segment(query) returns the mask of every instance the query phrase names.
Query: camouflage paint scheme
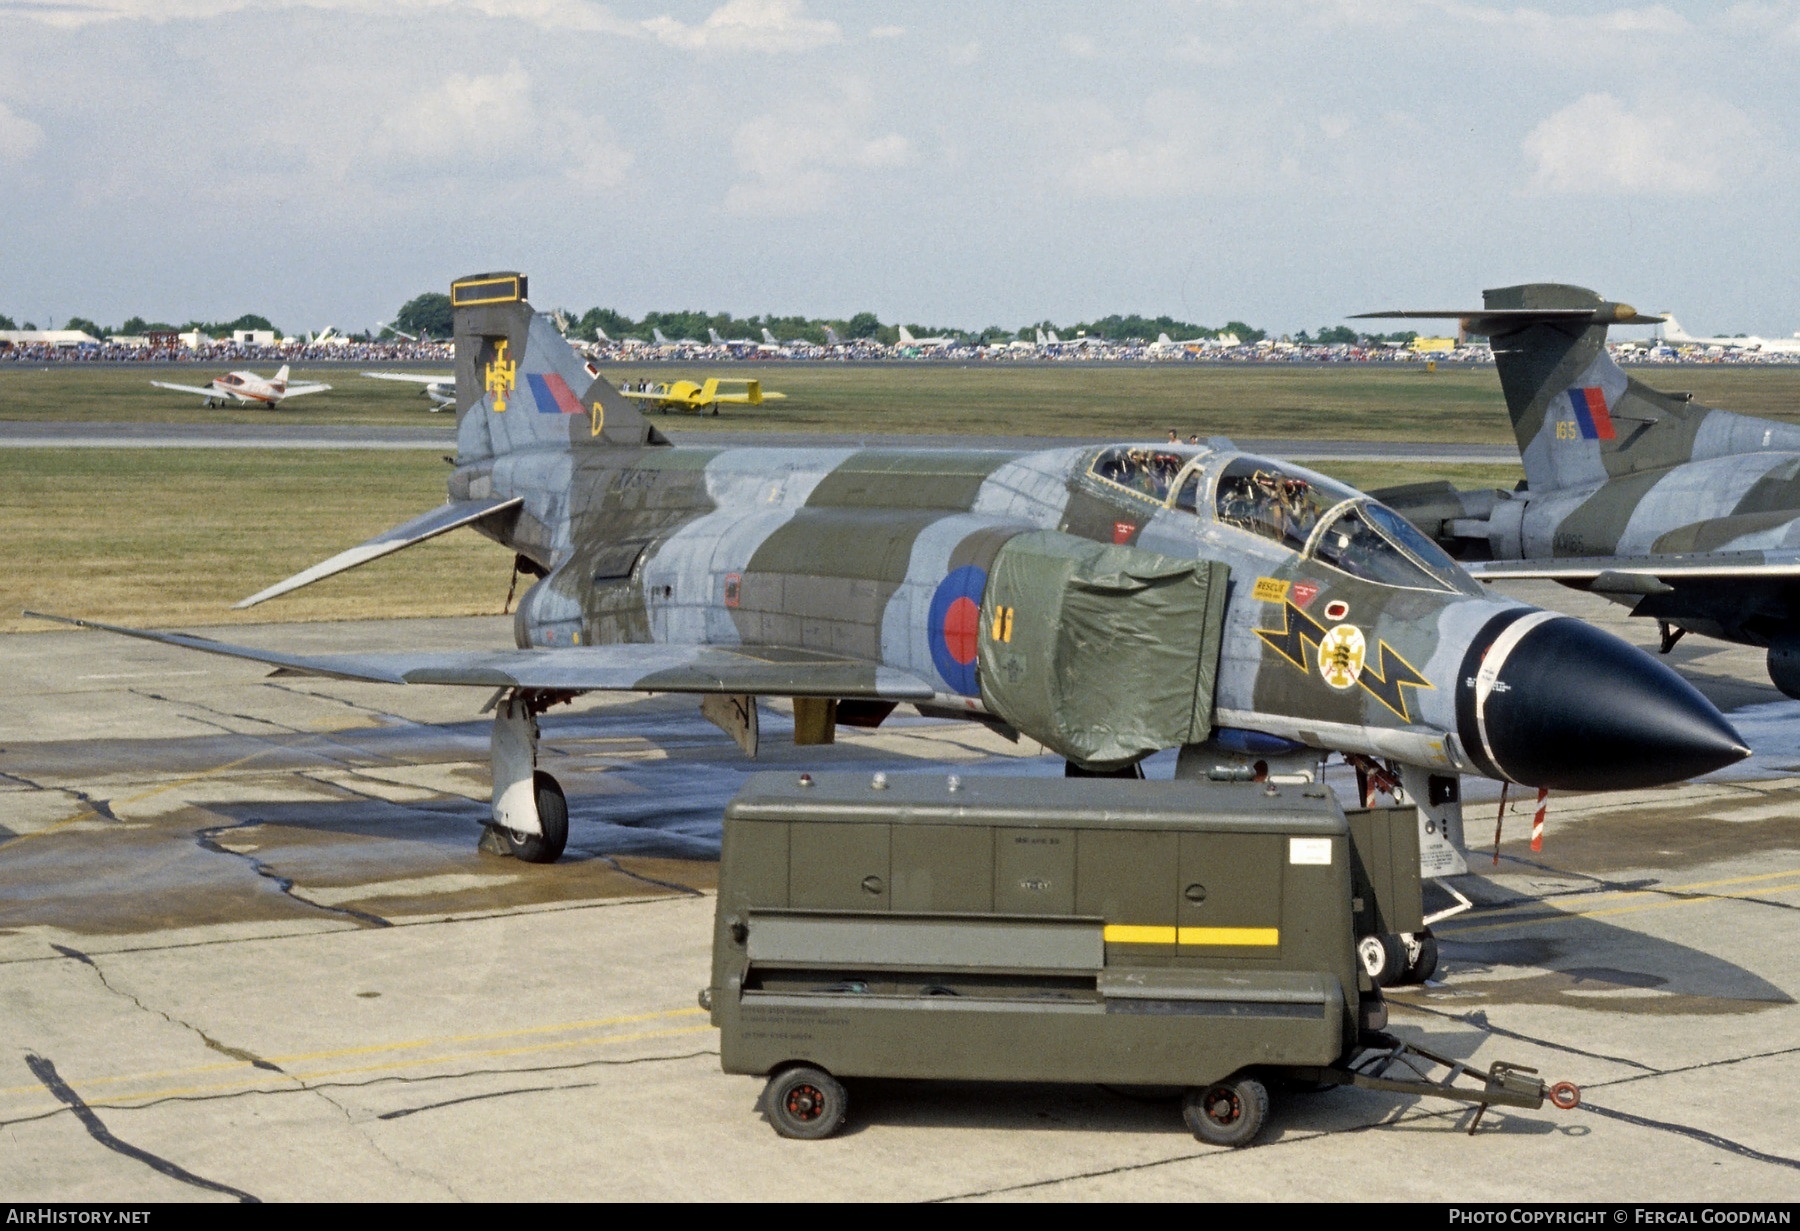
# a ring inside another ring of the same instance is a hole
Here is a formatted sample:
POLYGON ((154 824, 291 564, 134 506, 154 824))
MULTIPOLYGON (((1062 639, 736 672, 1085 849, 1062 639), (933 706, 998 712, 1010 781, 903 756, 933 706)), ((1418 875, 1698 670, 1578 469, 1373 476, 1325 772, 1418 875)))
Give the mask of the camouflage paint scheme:
POLYGON ((496 273, 454 283, 459 429, 447 504, 245 600, 254 603, 463 525, 506 545, 535 580, 515 613, 516 650, 294 656, 177 634, 111 630, 311 673, 363 680, 495 686, 495 825, 514 834, 537 835, 547 776, 535 769, 536 714, 560 700, 594 689, 714 694, 754 718, 757 695, 828 699, 877 724, 898 701, 993 722, 1039 740, 1081 770, 1120 771, 1157 749, 1294 757, 1314 764, 1329 750, 1386 759, 1454 810, 1456 773, 1473 772, 1533 785, 1606 789, 1676 780, 1742 757, 1742 742, 1706 700, 1650 657, 1578 621, 1487 593, 1405 520, 1333 481, 1228 446, 1105 445, 1026 452, 945 449, 675 448, 525 301, 523 276, 496 273))
POLYGON ((1605 350, 1608 326, 1657 321, 1580 286, 1531 284, 1484 291, 1484 309, 1458 313, 1378 313, 1370 316, 1458 316, 1469 333, 1489 335, 1527 478, 1519 492, 1454 491, 1447 485, 1421 485, 1376 493, 1461 558, 1472 561, 1469 571, 1483 578, 1550 578, 1603 596, 1662 622, 1668 646, 1685 630, 1770 649, 1770 676, 1787 695, 1800 697, 1800 427, 1699 405, 1688 395, 1660 392, 1625 374, 1605 350))

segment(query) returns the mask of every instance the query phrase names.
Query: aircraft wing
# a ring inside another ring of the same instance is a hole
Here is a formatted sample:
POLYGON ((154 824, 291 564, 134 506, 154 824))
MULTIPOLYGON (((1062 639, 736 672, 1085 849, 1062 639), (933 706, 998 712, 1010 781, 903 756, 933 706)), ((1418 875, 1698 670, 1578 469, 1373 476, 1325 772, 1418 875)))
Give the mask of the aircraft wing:
POLYGON ((753 400, 748 393, 718 395, 713 401, 723 404, 748 405, 777 400, 784 400, 786 395, 780 392, 762 392, 759 399, 753 400))
POLYGON ((284 399, 331 390, 331 385, 322 383, 305 384, 289 386, 282 395, 284 399))
POLYGON ((217 389, 188 386, 151 380, 150 384, 155 387, 211 398, 217 398, 226 395, 217 389))
POLYGON ((365 371, 360 374, 367 378, 414 383, 426 385, 449 382, 454 379, 452 375, 422 375, 388 372, 371 372, 365 371))
POLYGON ((235 609, 246 608, 460 527, 498 515, 523 505, 522 496, 504 500, 492 499, 449 502, 336 555, 234 604, 235 609))
POLYGON ((1480 580, 1539 579, 1573 582, 1593 582, 1607 577, 1663 581, 1736 578, 1740 579, 1800 577, 1800 550, 1678 553, 1659 555, 1549 558, 1514 561, 1487 561, 1464 563, 1465 570, 1480 580))
POLYGON ((374 683, 455 685, 570 691, 614 691, 745 694, 927 701, 936 694, 931 685, 909 673, 863 660, 800 650, 772 648, 640 644, 492 651, 426 651, 303 656, 231 644, 193 635, 128 628, 74 618, 26 612, 33 617, 261 663, 294 673, 374 683))

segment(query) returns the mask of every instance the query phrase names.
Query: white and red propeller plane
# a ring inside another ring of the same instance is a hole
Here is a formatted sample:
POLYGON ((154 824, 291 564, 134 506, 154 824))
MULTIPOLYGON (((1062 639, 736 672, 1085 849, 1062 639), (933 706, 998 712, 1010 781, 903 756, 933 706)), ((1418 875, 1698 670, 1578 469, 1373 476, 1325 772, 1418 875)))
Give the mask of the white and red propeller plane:
POLYGON ((202 396, 207 407, 232 403, 253 404, 273 408, 285 399, 328 390, 332 387, 321 382, 289 384, 289 366, 284 364, 272 378, 265 378, 249 371, 236 371, 219 376, 203 387, 190 386, 158 381, 149 382, 155 387, 202 396))

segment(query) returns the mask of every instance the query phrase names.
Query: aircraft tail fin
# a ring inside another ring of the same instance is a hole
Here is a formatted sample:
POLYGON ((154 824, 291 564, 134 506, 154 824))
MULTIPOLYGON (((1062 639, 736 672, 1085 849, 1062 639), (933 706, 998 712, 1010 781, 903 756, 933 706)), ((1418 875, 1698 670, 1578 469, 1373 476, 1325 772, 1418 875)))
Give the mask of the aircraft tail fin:
POLYGON ((1605 300, 1587 288, 1545 282, 1486 290, 1481 309, 1393 311, 1362 314, 1356 318, 1456 319, 1465 334, 1488 337, 1531 490, 1540 491, 1583 486, 1640 469, 1664 466, 1691 456, 1697 418, 1686 399, 1657 392, 1626 376, 1605 349, 1608 327, 1617 324, 1657 324, 1662 318, 1640 313, 1630 305, 1605 300))
POLYGON ((724 345, 724 340, 715 328, 709 326, 707 330, 710 344, 715 346, 724 345))
POLYGON ((621 394, 608 379, 589 367, 548 317, 536 312, 526 298, 527 280, 523 274, 502 272, 457 279, 450 290, 454 315, 459 462, 465 463, 525 450, 668 443, 621 394))
POLYGON ((904 325, 898 326, 898 341, 900 345, 911 345, 915 343, 915 339, 908 329, 904 325))
POLYGON ((777 340, 769 329, 765 327, 761 330, 762 338, 765 344, 770 345, 778 345, 777 340))
POLYGON ((824 332, 828 346, 835 347, 843 345, 843 341, 833 328, 829 326, 824 326, 824 332))
POLYGON ((278 388, 284 388, 288 381, 290 372, 289 365, 283 364, 274 376, 272 383, 278 388))

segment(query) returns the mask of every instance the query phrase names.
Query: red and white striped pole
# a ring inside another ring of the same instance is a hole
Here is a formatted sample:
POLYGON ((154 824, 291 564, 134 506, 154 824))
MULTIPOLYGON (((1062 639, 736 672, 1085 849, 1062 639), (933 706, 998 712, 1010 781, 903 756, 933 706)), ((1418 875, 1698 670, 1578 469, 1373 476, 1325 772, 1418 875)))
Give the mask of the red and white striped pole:
POLYGON ((1543 836, 1547 806, 1548 788, 1539 788, 1537 796, 1537 806, 1533 824, 1530 848, 1534 852, 1541 852, 1543 848, 1543 836))

